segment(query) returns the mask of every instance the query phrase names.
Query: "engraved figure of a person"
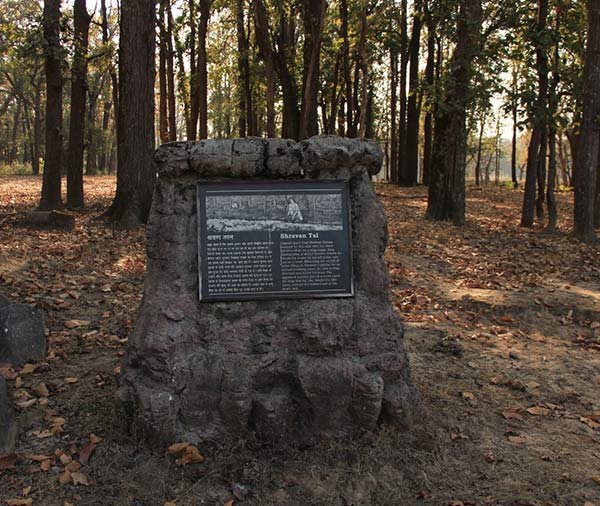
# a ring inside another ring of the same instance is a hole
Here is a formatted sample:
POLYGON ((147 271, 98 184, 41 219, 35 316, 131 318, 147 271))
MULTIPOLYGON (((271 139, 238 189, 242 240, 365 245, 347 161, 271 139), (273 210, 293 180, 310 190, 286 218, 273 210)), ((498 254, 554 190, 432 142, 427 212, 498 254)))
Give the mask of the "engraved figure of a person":
POLYGON ((299 206, 294 199, 290 197, 288 200, 287 215, 287 221, 297 223, 303 221, 303 217, 299 206))

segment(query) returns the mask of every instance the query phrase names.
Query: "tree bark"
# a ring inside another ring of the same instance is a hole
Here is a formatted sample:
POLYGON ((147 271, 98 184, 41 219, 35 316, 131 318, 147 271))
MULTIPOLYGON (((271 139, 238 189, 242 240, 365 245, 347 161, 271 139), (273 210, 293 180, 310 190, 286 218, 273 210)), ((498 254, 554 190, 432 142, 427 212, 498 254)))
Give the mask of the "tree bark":
POLYGON ((427 22, 428 28, 427 59, 425 74, 425 78, 427 87, 426 100, 426 110, 424 122, 424 137, 423 160, 423 185, 429 185, 430 180, 433 132, 433 118, 434 96, 435 74, 435 58, 436 46, 435 29, 430 11, 428 14, 427 22))
POLYGON ((600 141, 600 4, 595 0, 588 0, 587 4, 588 20, 588 36, 583 77, 584 96, 583 113, 579 143, 579 148, 574 169, 574 180, 575 184, 574 195, 575 202, 574 209, 574 235, 583 242, 591 243, 596 240, 594 228, 594 202, 596 190, 596 178, 599 160, 600 141))
POLYGON ((407 89, 406 82, 408 63, 408 40, 407 17, 407 0, 402 0, 401 5, 401 18, 400 22, 401 26, 400 57, 400 80, 399 110, 398 145, 398 166, 396 172, 397 178, 394 182, 401 185, 406 179, 405 173, 406 171, 406 139, 407 89))
POLYGON ((429 189, 427 218, 438 220, 451 220, 456 225, 463 225, 465 221, 465 181, 467 136, 466 125, 466 109, 468 104, 472 73, 472 64, 481 47, 480 32, 482 9, 480 0, 461 0, 459 7, 457 43, 450 64, 450 74, 444 93, 445 107, 439 109, 436 121, 434 139, 432 180, 429 189))
POLYGON ((356 126, 354 122, 354 100, 352 86, 350 59, 350 50, 348 29, 349 23, 349 19, 348 4, 347 0, 340 0, 340 34, 342 38, 343 62, 344 87, 345 91, 345 102, 346 116, 345 120, 346 126, 346 136, 351 138, 356 137, 356 126))
POLYGON ((534 223, 534 216, 536 209, 536 182, 540 177, 541 163, 545 167, 545 160, 540 160, 543 154, 545 158, 546 133, 547 112, 548 76, 548 67, 545 43, 543 36, 547 28, 548 6, 548 0, 539 0, 535 43, 536 55, 536 68, 538 76, 538 96, 536 102, 536 109, 533 121, 533 129, 528 154, 524 198, 522 211, 521 226, 532 227, 534 223))
POLYGON ((166 2, 165 8, 167 17, 166 44, 167 76, 167 91, 168 113, 169 135, 169 141, 174 143, 177 139, 176 102, 175 79, 174 61, 175 53, 173 45, 173 20, 170 2, 166 2))
POLYGON ((245 31, 244 12, 244 0, 236 0, 236 20, 237 32, 238 54, 238 86, 239 108, 239 136, 242 137, 256 135, 256 130, 253 123, 253 111, 250 74, 249 54, 250 48, 248 38, 245 31))
POLYGON ((256 39, 259 49, 259 54, 265 64, 266 94, 267 119, 266 124, 267 137, 271 138, 276 136, 275 115, 275 90, 274 67, 274 58, 267 12, 262 0, 255 0, 254 5, 254 18, 256 39))
POLYGON ((124 227, 129 228, 147 221, 151 203, 155 176, 152 166, 152 157, 154 149, 154 87, 155 65, 154 61, 155 39, 155 4, 146 0, 123 0, 121 11, 119 54, 119 93, 120 101, 117 130, 118 136, 117 149, 118 163, 116 195, 108 215, 124 227))
POLYGON ((74 52, 72 68, 71 105, 68 151, 67 178, 67 206, 70 210, 84 207, 83 178, 84 139, 86 108, 86 95, 88 90, 87 75, 87 63, 88 35, 91 18, 86 9, 85 0, 75 0, 74 7, 74 52))
POLYGON ((406 186, 416 186, 418 182, 418 170, 419 122, 420 111, 418 105, 419 82, 418 81, 420 40, 422 22, 421 21, 421 2, 417 2, 414 6, 413 26, 409 49, 410 72, 409 73, 409 94, 407 104, 406 149, 406 163, 405 178, 403 182, 406 186))
POLYGON ((485 126, 485 113, 483 113, 480 122, 480 126, 478 139, 478 143, 477 156, 475 168, 475 182, 476 186, 480 186, 481 180, 480 181, 482 155, 483 137, 485 126))
POLYGON ((391 85, 390 86, 391 90, 390 107, 390 153, 389 166, 390 180, 395 181, 396 177, 398 149, 397 128, 397 119, 398 79, 398 57, 397 50, 391 47, 390 52, 391 85))
POLYGON ((165 7, 169 0, 160 0, 158 17, 159 31, 159 137, 161 144, 168 142, 169 137, 169 133, 167 97, 167 58, 166 37, 165 14, 165 7))
POLYGON ((304 45, 303 50, 303 75, 301 91, 301 110, 300 139, 304 139, 318 134, 318 108, 317 110, 320 72, 320 53, 326 6, 325 0, 303 0, 304 45))
POLYGON ((198 31, 198 59, 197 63, 198 81, 198 87, 197 91, 198 95, 198 139, 206 139, 208 135, 208 86, 206 42, 208 30, 208 24, 210 16, 210 12, 211 0, 199 0, 200 20, 198 31))
POLYGON ((285 5, 279 5, 279 29, 277 33, 277 50, 275 53, 275 63, 282 91, 283 105, 282 132, 282 137, 298 140, 300 132, 300 111, 298 105, 298 90, 296 80, 289 67, 288 61, 294 53, 295 35, 295 25, 289 20, 293 19, 293 15, 287 16, 284 10, 285 5))
POLYGON ((364 0, 361 12, 359 34, 359 41, 357 51, 357 56, 354 87, 355 87, 355 102, 358 106, 358 137, 363 138, 366 136, 368 107, 368 87, 369 83, 367 50, 366 45, 367 41, 368 23, 368 2, 364 0), (358 91, 360 88, 360 101, 358 98, 358 91))
POLYGON ((43 27, 45 44, 46 106, 45 135, 45 151, 43 180, 41 198, 38 208, 40 210, 53 210, 62 208, 61 185, 62 156, 63 146, 62 121, 62 84, 60 34, 60 0, 44 0, 43 27))

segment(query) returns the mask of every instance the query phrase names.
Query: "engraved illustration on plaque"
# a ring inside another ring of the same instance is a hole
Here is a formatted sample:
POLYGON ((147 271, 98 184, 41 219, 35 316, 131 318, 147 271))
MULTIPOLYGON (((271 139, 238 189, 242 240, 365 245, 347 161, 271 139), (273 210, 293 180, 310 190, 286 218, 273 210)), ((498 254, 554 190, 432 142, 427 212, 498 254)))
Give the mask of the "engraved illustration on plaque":
POLYGON ((261 298, 349 296, 353 295, 347 182, 288 182, 282 183, 240 183, 228 184, 198 183, 200 300, 239 300, 261 298))

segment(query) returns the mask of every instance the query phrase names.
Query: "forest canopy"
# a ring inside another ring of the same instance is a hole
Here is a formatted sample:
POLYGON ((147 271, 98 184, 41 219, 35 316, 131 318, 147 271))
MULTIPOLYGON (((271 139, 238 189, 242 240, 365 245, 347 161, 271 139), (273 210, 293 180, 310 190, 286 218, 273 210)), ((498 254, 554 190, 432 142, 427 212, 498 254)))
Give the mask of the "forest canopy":
MULTIPOLYGON (((128 214, 118 202, 128 191, 126 174, 144 171, 135 163, 126 146, 144 153, 163 142, 244 136, 285 137, 299 140, 321 134, 374 138, 386 153, 380 178, 402 186, 429 185, 428 218, 465 222, 464 188, 467 180, 477 185, 502 184, 525 187, 521 225, 531 227, 535 222, 556 228, 555 190, 575 187, 576 234, 590 241, 600 221, 597 186, 599 127, 591 114, 598 100, 598 63, 593 63, 598 27, 596 2, 581 0, 494 1, 480 0, 283 0, 161 0, 155 3, 132 0, 63 1, 5 0, 0 5, 0 163, 2 172, 45 174, 40 209, 60 208, 60 174, 67 174, 67 206, 74 209, 84 206, 81 175, 121 172, 112 214, 117 220, 128 214), (595 142, 581 142, 582 134, 595 142), (133 124, 139 132, 127 134, 133 124)), ((145 221, 148 205, 141 204, 132 221, 145 221)), ((139 200, 146 201, 151 197, 151 182, 139 200)))

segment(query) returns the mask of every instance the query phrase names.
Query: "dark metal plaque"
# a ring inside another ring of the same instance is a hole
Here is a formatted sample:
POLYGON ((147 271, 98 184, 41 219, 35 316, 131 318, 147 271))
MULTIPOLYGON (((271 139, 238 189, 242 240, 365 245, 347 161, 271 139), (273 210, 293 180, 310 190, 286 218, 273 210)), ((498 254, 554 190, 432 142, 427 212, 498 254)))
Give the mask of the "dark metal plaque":
POLYGON ((352 258, 347 182, 277 182, 255 183, 198 183, 197 193, 200 299, 207 301, 320 297, 340 297, 353 295, 352 258))

